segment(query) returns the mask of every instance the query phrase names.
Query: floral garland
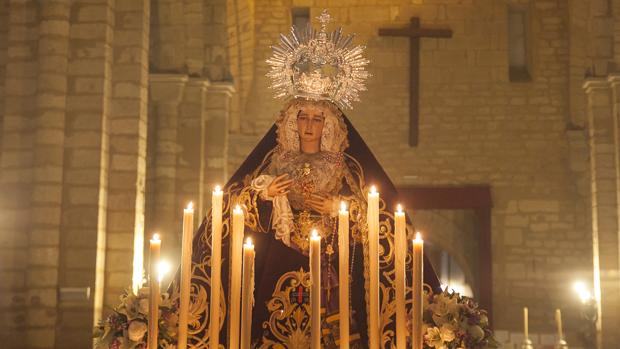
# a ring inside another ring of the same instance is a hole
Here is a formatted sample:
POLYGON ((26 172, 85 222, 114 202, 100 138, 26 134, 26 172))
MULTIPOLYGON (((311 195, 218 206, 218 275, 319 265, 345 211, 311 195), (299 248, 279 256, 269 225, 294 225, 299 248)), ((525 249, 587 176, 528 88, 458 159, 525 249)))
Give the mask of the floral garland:
MULTIPOLYGON (((147 349, 147 339, 149 304, 149 289, 145 287, 140 289, 135 296, 132 291, 128 290, 120 297, 121 302, 105 320, 94 328, 95 349, 147 349)), ((177 326, 178 318, 176 306, 167 293, 162 293, 159 308, 159 340, 158 347, 165 349, 176 349, 177 326)))
MULTIPOLYGON (((423 301, 423 317, 424 349, 487 349, 498 348, 499 344, 495 339, 490 327, 486 311, 478 308, 478 304, 470 298, 462 296, 457 293, 445 291, 437 294, 425 291, 423 301)), ((136 296, 131 291, 127 291, 120 297, 121 303, 106 320, 95 327, 95 349, 146 349, 148 313, 149 311, 148 288, 141 288, 136 296)), ((178 317, 176 305, 165 292, 161 297, 159 309, 159 340, 158 347, 165 349, 176 349, 178 317)))
POLYGON ((462 296, 457 293, 445 291, 437 294, 425 291, 423 307, 424 311, 423 316, 424 349, 483 349, 498 348, 499 344, 495 339, 491 329, 486 311, 478 308, 478 304, 470 298, 462 296))

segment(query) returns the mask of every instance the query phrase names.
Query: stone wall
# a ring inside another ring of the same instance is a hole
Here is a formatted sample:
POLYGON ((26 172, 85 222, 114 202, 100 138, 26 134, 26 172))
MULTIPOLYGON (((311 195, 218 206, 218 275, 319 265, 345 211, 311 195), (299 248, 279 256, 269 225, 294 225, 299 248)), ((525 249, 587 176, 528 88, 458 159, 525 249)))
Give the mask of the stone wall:
MULTIPOLYGON (((37 85, 37 66, 38 36, 37 7, 31 2, 4 2, 3 7, 9 9, 6 16, 8 27, 6 37, 6 58, 4 80, 4 104, 2 135, 2 156, 0 185, 3 193, 0 204, 3 218, 0 224, 0 235, 2 239, 2 263, 1 267, 3 277, 1 311, 3 323, 8 324, 0 332, 2 342, 13 343, 22 339, 24 334, 40 336, 40 341, 49 343, 54 341, 52 325, 55 321, 56 314, 52 312, 38 323, 32 316, 36 307, 54 309, 57 305, 56 285, 58 281, 54 266, 57 262, 52 265, 48 273, 29 264, 30 223, 32 195, 31 187, 33 179, 33 134, 31 128, 36 110, 35 97, 37 85), (24 328, 30 328, 29 332, 19 332, 24 328)), ((53 233, 39 234, 40 245, 46 243, 57 249, 59 233, 57 229, 53 233)), ((51 223, 58 226, 59 211, 48 216, 51 223)), ((27 346, 36 345, 38 340, 26 338, 27 346)), ((55 176, 56 182, 60 178, 55 176)))
POLYGON ((488 0, 344 1, 293 0, 254 3, 254 64, 252 81, 238 86, 240 96, 248 96, 239 113, 240 123, 255 126, 255 132, 242 129, 241 135, 230 135, 235 139, 247 139, 230 146, 229 165, 233 170, 272 123, 281 103, 273 100, 267 85, 265 60, 271 53, 269 45, 277 43, 279 33, 289 31, 291 6, 309 6, 313 20, 326 7, 337 24, 344 26, 346 33, 357 33, 356 43, 366 44, 372 76, 362 100, 347 114, 397 185, 444 185, 491 184, 493 197, 492 235, 493 243, 493 308, 496 328, 514 331, 521 327, 520 307, 530 306, 531 326, 542 332, 552 332, 554 307, 564 308, 569 339, 575 342, 579 315, 570 284, 576 279, 592 280, 587 133, 582 129, 586 124, 584 93, 581 86, 590 61, 588 51, 582 47, 588 39, 578 35, 590 20, 588 2, 570 2, 550 0, 501 2, 488 0), (455 34, 449 39, 421 39, 420 146, 408 147, 409 46, 406 38, 377 37, 378 27, 405 27, 412 16, 419 16, 423 26, 451 28, 455 34), (527 10, 531 82, 510 82, 508 74, 507 5, 516 5, 527 10))
POLYGON ((226 79, 230 79, 227 56, 226 1, 217 0, 153 1, 151 29, 149 120, 148 124, 146 192, 146 215, 145 228, 149 235, 156 231, 162 234, 165 241, 162 246, 163 256, 175 266, 180 260, 181 215, 182 209, 192 200, 199 213, 196 219, 198 224, 210 204, 211 190, 216 183, 222 185, 225 181, 225 170, 224 165, 230 104, 234 89, 226 79))
MULTIPOLYGON (((192 199, 202 214, 208 209, 212 185, 225 181, 273 122, 281 103, 272 99, 265 62, 280 33, 289 32, 291 6, 310 6, 312 19, 325 7, 347 33, 357 33, 356 43, 366 44, 372 76, 359 104, 347 114, 397 185, 446 185, 489 184, 493 190, 493 302, 495 327, 513 333, 520 332, 520 307, 529 306, 533 333, 553 333, 553 308, 563 307, 569 342, 577 344, 578 307, 570 285, 576 279, 592 280, 601 310, 600 327, 609 343, 614 343, 618 319, 618 207, 620 182, 618 77, 612 73, 620 66, 620 6, 607 0, 277 0, 271 1, 233 0, 133 1, 95 0, 20 1, 0 0, 0 193, 0 321, 0 342, 11 348, 89 347, 91 327, 117 299, 118 293, 132 282, 133 263, 143 257, 132 245, 157 228, 164 232, 164 255, 177 261, 181 208, 192 199), (406 26, 412 16, 419 16, 423 26, 453 29, 451 39, 421 39, 420 145, 408 147, 409 46, 406 38, 378 37, 377 28, 406 26), (527 11, 531 81, 515 83, 508 79, 507 5, 515 5, 527 11)), ((454 225, 458 217, 447 216, 441 218, 454 225)))
POLYGON ((142 278, 142 263, 146 261, 141 244, 152 234, 155 227, 162 229, 165 255, 174 266, 178 263, 181 208, 191 199, 198 207, 197 222, 205 211, 213 183, 224 183, 226 143, 232 85, 221 80, 229 76, 226 55, 225 1, 218 0, 173 2, 156 2, 152 10, 150 1, 77 0, 23 1, 0 0, 0 191, 4 194, 0 199, 0 318, 4 325, 0 330, 0 341, 9 348, 91 347, 92 327, 117 304, 119 294, 142 278))

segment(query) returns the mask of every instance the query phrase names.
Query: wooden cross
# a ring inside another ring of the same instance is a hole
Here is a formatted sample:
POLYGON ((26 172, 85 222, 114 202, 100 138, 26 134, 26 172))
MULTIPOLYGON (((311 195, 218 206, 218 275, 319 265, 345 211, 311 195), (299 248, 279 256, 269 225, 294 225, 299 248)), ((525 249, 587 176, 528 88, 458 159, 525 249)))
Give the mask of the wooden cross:
POLYGON ((441 38, 452 38, 452 29, 439 29, 421 28, 419 17, 412 17, 410 26, 398 29, 394 28, 379 28, 379 36, 400 36, 409 37, 410 43, 410 123, 409 142, 410 146, 414 147, 418 145, 419 135, 419 98, 420 60, 420 38, 424 37, 441 38))

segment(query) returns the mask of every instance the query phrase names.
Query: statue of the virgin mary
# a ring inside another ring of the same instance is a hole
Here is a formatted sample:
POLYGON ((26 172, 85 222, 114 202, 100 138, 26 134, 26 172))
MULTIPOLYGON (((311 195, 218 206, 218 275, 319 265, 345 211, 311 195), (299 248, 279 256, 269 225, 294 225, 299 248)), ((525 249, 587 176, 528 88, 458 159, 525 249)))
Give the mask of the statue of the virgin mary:
MULTIPOLYGON (((380 260, 382 347, 390 348, 394 340, 393 237, 393 211, 396 205, 397 194, 395 188, 343 111, 356 101, 368 75, 365 68, 369 61, 362 57, 362 46, 351 47, 352 36, 343 36, 340 30, 326 32, 329 16, 325 10, 319 18, 321 27, 318 31, 309 26, 301 31, 294 27, 290 36, 282 36, 280 45, 274 47, 274 55, 268 60, 271 70, 269 74, 279 97, 288 97, 273 126, 259 143, 224 187, 222 293, 220 342, 226 349, 229 338, 238 334, 228 334, 228 319, 230 260, 230 214, 234 205, 239 204, 245 212, 245 237, 251 237, 256 247, 254 308, 252 323, 252 348, 309 348, 310 341, 309 266, 309 233, 315 228, 322 237, 321 274, 322 348, 339 348, 338 261, 337 212, 342 200, 350 210, 350 242, 349 251, 351 348, 367 348, 368 251, 366 218, 367 196, 370 185, 375 185, 381 193, 380 214, 380 260)), ((209 213, 194 237, 191 320, 189 334, 190 345, 202 347, 209 343, 209 300, 211 260, 211 218, 209 213)), ((434 291, 438 291, 439 283, 429 263, 425 263, 425 281, 434 291)))

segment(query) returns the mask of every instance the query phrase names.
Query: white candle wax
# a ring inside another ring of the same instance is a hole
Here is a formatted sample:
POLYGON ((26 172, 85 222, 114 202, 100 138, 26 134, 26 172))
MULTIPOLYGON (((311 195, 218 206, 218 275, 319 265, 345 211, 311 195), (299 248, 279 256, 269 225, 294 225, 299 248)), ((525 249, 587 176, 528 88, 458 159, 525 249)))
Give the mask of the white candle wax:
POLYGON ((349 349, 349 214, 345 203, 341 201, 341 208, 339 212, 338 234, 339 254, 339 289, 340 337, 340 349, 349 349))
POLYGON ((221 270, 222 226, 222 215, 223 193, 219 186, 216 186, 212 194, 211 223, 212 234, 211 277, 210 303, 209 345, 211 349, 219 349, 220 315, 221 270))
POLYGON ((412 341, 412 349, 423 349, 423 337, 422 328, 423 322, 422 320, 423 310, 423 247, 424 243, 421 237, 420 233, 416 233, 416 237, 413 241, 413 298, 412 341))
POLYGON ((243 267, 242 306, 241 329, 241 349, 251 349, 252 311, 253 303, 254 281, 254 269, 255 249, 250 238, 249 237, 243 247, 243 267))
POLYGON ((230 306, 230 319, 229 326, 230 330, 229 343, 229 348, 234 349, 239 348, 240 330, 240 310, 242 262, 243 243, 244 233, 244 213, 240 206, 237 204, 233 211, 231 245, 231 259, 230 306))
POLYGON ((395 273, 396 303, 396 348, 400 349, 406 347, 407 330, 406 307, 406 280, 405 267, 407 251, 406 224, 405 215, 400 204, 397 209, 394 215, 395 219, 395 234, 394 238, 395 250, 395 273))
POLYGON ((192 255, 192 247, 194 211, 192 202, 190 202, 183 213, 183 224, 182 229, 183 233, 182 238, 182 247, 180 285, 179 321, 178 337, 177 346, 180 349, 185 349, 187 346, 189 307, 190 299, 192 255))
POLYGON ((321 245, 320 247, 321 239, 316 230, 313 230, 310 240, 310 262, 310 268, 311 280, 312 282, 310 295, 311 311, 311 349, 321 349, 321 280, 321 263, 320 259, 321 245))
POLYGON ((369 328, 369 349, 380 349, 380 315, 379 292, 379 226, 379 194, 373 185, 368 195, 367 219, 368 227, 369 275, 369 328))
POLYGON ((529 339, 529 317, 528 308, 524 306, 523 311, 524 329, 524 337, 526 340, 529 339))
POLYGON ((558 335, 558 340, 562 340, 564 336, 563 335, 562 321, 561 310, 556 308, 555 315, 556 322, 558 335))
POLYGON ((158 234, 154 234, 150 241, 149 274, 149 305, 148 328, 148 348, 156 348, 158 341, 158 311, 160 295, 158 275, 158 267, 160 260, 161 241, 158 234))

